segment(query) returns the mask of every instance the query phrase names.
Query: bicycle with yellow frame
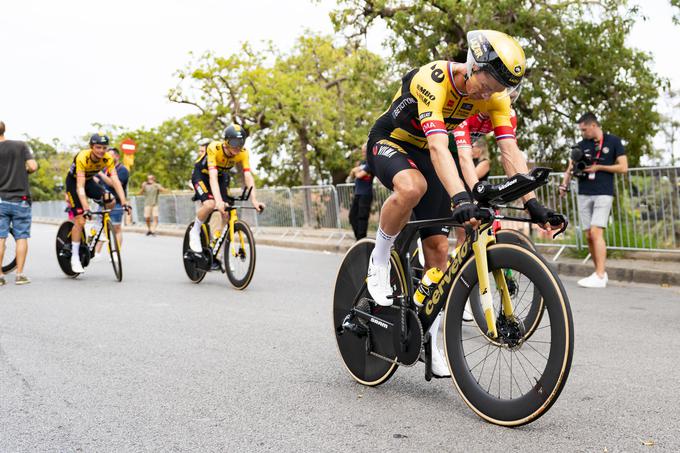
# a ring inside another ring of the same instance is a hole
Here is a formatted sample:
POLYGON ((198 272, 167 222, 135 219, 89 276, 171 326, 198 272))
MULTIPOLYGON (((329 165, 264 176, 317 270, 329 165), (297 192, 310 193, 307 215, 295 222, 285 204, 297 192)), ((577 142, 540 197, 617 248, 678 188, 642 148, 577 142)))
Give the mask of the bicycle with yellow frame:
POLYGON ((242 194, 238 197, 227 196, 225 200, 227 204, 227 216, 224 222, 220 213, 215 209, 201 228, 201 238, 202 252, 198 253, 191 250, 189 244, 189 235, 194 223, 189 224, 185 233, 183 244, 183 259, 185 271, 190 280, 195 283, 200 283, 204 278, 207 272, 218 271, 225 273, 233 286, 241 290, 246 288, 251 281, 255 270, 256 258, 255 241, 251 230, 247 223, 238 218, 237 209, 256 209, 248 206, 237 206, 236 201, 244 201, 249 198, 252 188, 244 188, 242 194), (213 223, 223 224, 222 228, 210 228, 213 223), (223 260, 218 259, 223 245, 223 260), (212 221, 214 217, 219 218, 217 222, 212 221))
POLYGON ((368 386, 376 386, 386 382, 400 366, 413 366, 420 360, 425 361, 425 377, 428 381, 433 377, 431 369, 432 347, 429 328, 443 309, 444 350, 453 383, 467 405, 485 421, 504 426, 517 426, 532 422, 545 413, 557 399, 568 377, 573 355, 573 323, 568 297, 558 277, 539 253, 521 244, 497 242, 492 226, 494 219, 532 222, 528 219, 507 216, 494 212, 500 207, 547 183, 549 169, 539 168, 528 174, 519 174, 475 197, 484 215, 481 226, 475 230, 466 228, 467 237, 437 283, 431 287, 420 308, 413 302, 413 295, 417 284, 413 277, 411 253, 413 239, 420 228, 435 226, 460 226, 451 218, 408 222, 398 237, 391 255, 392 306, 382 307, 374 303, 366 287, 368 261, 374 246, 372 238, 359 241, 345 254, 336 281, 333 303, 333 328, 342 363, 355 381, 368 386), (467 301, 479 304, 484 315, 483 326, 464 322, 463 315, 467 301), (505 278, 509 269, 519 287, 510 292, 505 278), (532 310, 538 314, 527 321, 522 312, 534 304, 541 304, 532 310))

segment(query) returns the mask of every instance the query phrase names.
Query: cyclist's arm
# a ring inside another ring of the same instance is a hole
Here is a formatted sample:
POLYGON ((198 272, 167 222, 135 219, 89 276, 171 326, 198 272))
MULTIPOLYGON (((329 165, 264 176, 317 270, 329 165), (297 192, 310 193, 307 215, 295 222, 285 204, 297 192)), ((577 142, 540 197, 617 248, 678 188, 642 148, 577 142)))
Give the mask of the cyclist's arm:
POLYGON ((76 180, 76 192, 84 211, 89 211, 90 209, 86 194, 85 187, 86 180, 85 173, 77 173, 76 180))
POLYGON ((427 139, 431 160, 437 175, 445 189, 451 197, 461 192, 465 191, 464 185, 458 174, 456 165, 452 155, 448 147, 448 134, 446 132, 427 135, 427 139))
POLYGON ((473 168, 475 168, 476 176, 479 178, 488 173, 489 173, 490 169, 490 163, 489 161, 485 159, 477 164, 478 165, 473 168))
POLYGON ((255 181, 251 171, 245 171, 245 169, 243 173, 244 177, 244 181, 247 188, 252 188, 251 195, 251 200, 253 205, 256 205, 258 202, 256 195, 256 192, 255 181))
MULTIPOLYGON (((519 148, 514 137, 511 139, 506 139, 497 141, 500 150, 502 162, 506 176, 511 177, 518 173, 528 173, 528 168, 525 157, 519 148)), ((536 198, 533 191, 521 197, 525 203, 531 199, 536 198)))
POLYGON ((477 114, 465 120, 454 129, 453 134, 456 141, 456 146, 462 173, 467 184, 471 189, 480 180, 475 168, 473 161, 471 148, 472 148, 471 130, 477 131, 482 129, 483 121, 479 114, 477 114))

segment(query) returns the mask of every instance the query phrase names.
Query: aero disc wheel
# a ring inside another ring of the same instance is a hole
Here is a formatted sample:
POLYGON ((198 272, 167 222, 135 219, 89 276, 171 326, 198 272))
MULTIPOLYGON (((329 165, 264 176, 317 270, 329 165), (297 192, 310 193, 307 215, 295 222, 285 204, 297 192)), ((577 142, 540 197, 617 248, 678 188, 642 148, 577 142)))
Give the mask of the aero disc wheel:
MULTIPOLYGON (((190 280, 195 283, 200 283, 204 278, 206 274, 206 271, 198 268, 193 260, 189 260, 184 258, 188 251, 190 253, 189 238, 190 231, 193 227, 194 222, 191 222, 188 226, 185 232, 183 243, 182 253, 184 268, 187 275, 190 280)), ((202 225, 201 243, 203 248, 209 247, 209 242, 206 237, 206 233, 209 235, 210 228, 207 224, 202 225)))
POLYGON ((234 239, 231 243, 228 235, 224 242, 224 264, 227 277, 234 287, 241 290, 246 288, 249 284, 253 276, 256 262, 255 241, 252 233, 247 224, 241 221, 236 221, 234 225, 234 239))
MULTIPOLYGON (((545 413, 557 399, 567 379, 573 355, 573 322, 568 300, 560 283, 538 256, 522 247, 512 244, 495 244, 488 248, 489 271, 500 269, 511 269, 533 285, 525 295, 538 291, 543 299, 545 308, 541 321, 530 338, 524 338, 521 323, 513 323, 500 316, 496 324, 500 339, 490 342, 476 327, 463 324, 462 317, 465 303, 478 280, 474 257, 468 260, 455 280, 447 301, 444 323, 445 349, 454 384, 468 406, 481 417, 491 423, 507 426, 518 426, 532 422, 545 413)), ((499 293, 494 293, 493 298, 500 298, 499 293)))
MULTIPOLYGON (((333 304, 333 330, 336 338, 338 350, 344 366, 350 374, 357 382, 369 386, 377 386, 387 381, 394 373, 398 367, 397 363, 390 362, 367 353, 367 345, 368 337, 361 337, 351 332, 338 333, 338 329, 347 315, 354 306, 355 301, 359 301, 365 297, 370 297, 365 287, 369 258, 375 244, 375 240, 365 238, 354 244, 346 254, 340 266, 335 286, 333 304)), ((396 292, 405 293, 405 285, 403 274, 393 255, 391 260, 392 266, 391 277, 392 285, 396 292)))
POLYGON ((56 252, 58 263, 61 269, 67 276, 74 277, 80 275, 72 271, 70 262, 71 256, 71 234, 74 223, 69 220, 63 222, 58 229, 56 240, 56 252))
POLYGON ((5 246, 3 258, 1 265, 2 267, 2 273, 5 274, 9 273, 15 269, 16 265, 16 244, 12 229, 10 228, 8 236, 5 241, 5 246))
POLYGON ((122 263, 120 253, 120 244, 119 244, 113 228, 113 225, 109 219, 106 219, 106 223, 105 227, 107 232, 108 244, 108 248, 112 264, 117 281, 122 281, 122 263))
MULTIPOLYGON (((504 270, 504 275, 515 309, 515 313, 522 321, 525 327, 525 335, 530 336, 540 321, 543 310, 543 301, 539 293, 535 290, 532 297, 527 297, 523 292, 529 284, 526 280, 522 280, 521 274, 514 273, 510 270, 504 270)), ((525 235, 518 231, 510 229, 502 229, 496 232, 496 243, 516 244, 529 250, 536 252, 535 244, 525 235)), ((486 322, 479 297, 479 288, 476 284, 470 294, 469 304, 475 323, 482 334, 487 332, 486 322)), ((497 315, 500 311, 500 298, 494 298, 494 309, 497 315)), ((495 292, 495 282, 491 274, 489 279, 495 292)))

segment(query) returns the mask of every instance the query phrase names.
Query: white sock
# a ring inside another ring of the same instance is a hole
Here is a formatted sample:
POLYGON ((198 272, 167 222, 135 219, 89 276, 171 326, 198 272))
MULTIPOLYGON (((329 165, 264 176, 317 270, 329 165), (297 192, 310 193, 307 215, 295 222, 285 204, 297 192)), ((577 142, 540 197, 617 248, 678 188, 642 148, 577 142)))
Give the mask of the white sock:
POLYGON ((376 234, 376 244, 371 256, 374 264, 381 266, 387 266, 389 262, 390 252, 397 235, 389 236, 379 227, 376 234))
POLYGON ((72 258, 78 257, 77 259, 79 259, 79 255, 80 242, 72 242, 72 258))
POLYGON ((202 223, 204 223, 200 220, 201 219, 195 218, 194 223, 192 229, 192 233, 199 235, 200 235, 202 223))

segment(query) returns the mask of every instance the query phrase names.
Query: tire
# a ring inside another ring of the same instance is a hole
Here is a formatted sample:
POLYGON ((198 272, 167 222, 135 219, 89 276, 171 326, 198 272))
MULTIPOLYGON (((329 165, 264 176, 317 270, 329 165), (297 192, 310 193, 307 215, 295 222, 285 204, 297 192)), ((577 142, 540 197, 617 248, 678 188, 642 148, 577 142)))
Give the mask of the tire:
MULTIPOLYGON (((366 295, 357 296, 362 287, 367 296, 367 291, 364 284, 366 279, 369 258, 375 244, 373 239, 364 238, 354 244, 345 255, 339 269, 334 290, 333 307, 333 329, 339 354, 345 368, 356 381, 367 386, 377 386, 389 380, 399 366, 395 363, 386 361, 367 353, 366 338, 362 338, 350 332, 339 334, 337 328, 342 325, 343 320, 353 307, 355 301, 366 295)), ((393 254, 391 259, 392 265, 392 277, 401 292, 405 292, 406 285, 401 267, 393 254)))
POLYGON ((5 249, 2 262, 0 264, 2 268, 2 273, 5 274, 9 273, 15 269, 17 264, 16 261, 16 242, 13 233, 12 229, 10 228, 8 236, 5 241, 5 249))
POLYGON ((56 254, 59 266, 64 273, 65 274, 70 277, 76 277, 80 274, 73 272, 70 262, 71 252, 71 234, 74 223, 69 220, 63 222, 59 227, 56 238, 56 254))
MULTIPOLYGON (((189 240, 189 234, 195 222, 191 222, 186 229, 183 242, 182 258, 185 271, 189 279, 196 284, 200 283, 204 278, 207 272, 197 268, 194 261, 185 259, 184 257, 186 253, 190 251, 189 240)), ((209 247, 209 234, 210 228, 208 224, 203 224, 202 226, 201 243, 203 248, 209 247)))
POLYGON ((544 414, 557 399, 567 380, 573 356, 573 320, 568 300, 561 284, 539 256, 515 244, 495 244, 488 248, 489 270, 510 269, 527 277, 541 294, 545 309, 541 324, 531 338, 520 341, 514 347, 484 340, 476 329, 463 325, 462 317, 465 303, 478 280, 474 257, 466 262, 455 280, 447 301, 444 322, 444 338, 447 361, 452 372, 453 383, 465 402, 478 416, 491 423, 506 426, 519 426, 534 421, 544 414), (487 387, 483 374, 488 360, 488 367, 494 366, 487 387), (497 364, 498 394, 495 394, 496 386, 494 379, 497 364), (534 363, 546 360, 544 365, 534 363), (501 373, 505 365, 506 374, 501 373), (513 388, 517 389, 513 398, 513 388), (506 376, 509 368, 510 378, 506 376), (515 362, 513 375, 513 357, 515 362))
MULTIPOLYGON (((521 318, 526 328, 526 335, 530 336, 535 328, 540 323, 543 310, 543 302, 539 293, 535 292, 534 296, 528 304, 516 307, 518 311, 517 315, 521 318)), ((509 229, 501 229, 495 233, 497 243, 515 244, 534 252, 537 253, 535 245, 530 238, 517 230, 509 229)), ((486 322, 479 297, 478 286, 475 286, 471 292, 469 302, 474 321, 482 334, 485 334, 487 329, 486 322)), ((517 288, 521 290, 521 282, 514 282, 517 288)), ((500 309, 500 303, 495 308, 497 314, 500 309)))
POLYGON ((108 244, 107 244, 112 264, 117 281, 121 282, 123 277, 121 256, 120 255, 120 246, 116 237, 113 225, 110 219, 106 219, 106 223, 105 226, 107 233, 108 244))
POLYGON ((254 274, 256 259, 256 253, 254 237, 249 227, 246 223, 239 220, 234 223, 234 249, 237 256, 232 256, 232 246, 229 236, 225 237, 223 255, 225 270, 228 279, 235 288, 241 290, 245 289, 251 281, 254 274), (236 267, 241 267, 246 266, 245 272, 243 276, 238 276, 236 272, 236 267), (243 239, 244 249, 241 245, 241 237, 243 239))

